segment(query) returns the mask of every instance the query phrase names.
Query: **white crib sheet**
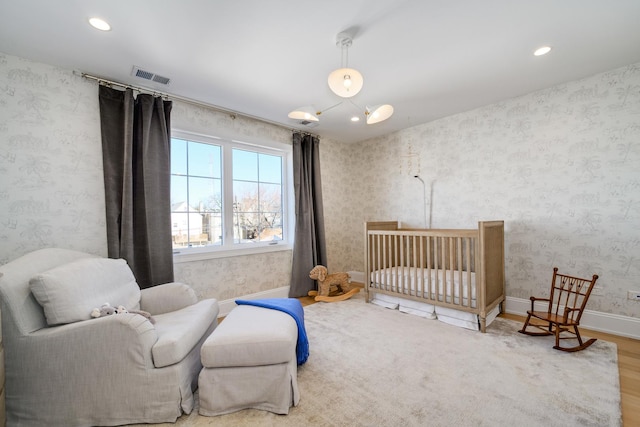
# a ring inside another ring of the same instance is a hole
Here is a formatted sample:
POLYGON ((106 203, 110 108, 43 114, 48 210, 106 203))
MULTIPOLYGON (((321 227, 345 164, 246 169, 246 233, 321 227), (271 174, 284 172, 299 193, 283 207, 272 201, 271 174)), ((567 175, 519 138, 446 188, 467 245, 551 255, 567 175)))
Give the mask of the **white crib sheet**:
POLYGON ((411 267, 392 267, 371 272, 371 280, 375 286, 389 286, 391 291, 396 292, 403 282, 405 286, 404 292, 410 292, 411 295, 415 295, 417 289, 419 293, 430 289, 432 295, 438 295, 438 299, 442 300, 446 297, 446 302, 451 302, 451 296, 454 295, 454 304, 460 304, 460 282, 462 285, 462 296, 463 300, 461 305, 468 305, 467 301, 468 295, 468 285, 470 279, 471 295, 471 307, 475 308, 476 293, 475 272, 468 274, 464 270, 461 275, 459 271, 455 270, 431 269, 423 269, 411 267), (451 274, 453 272, 453 281, 452 279, 451 274), (409 289, 407 289, 407 284, 409 284, 409 289))

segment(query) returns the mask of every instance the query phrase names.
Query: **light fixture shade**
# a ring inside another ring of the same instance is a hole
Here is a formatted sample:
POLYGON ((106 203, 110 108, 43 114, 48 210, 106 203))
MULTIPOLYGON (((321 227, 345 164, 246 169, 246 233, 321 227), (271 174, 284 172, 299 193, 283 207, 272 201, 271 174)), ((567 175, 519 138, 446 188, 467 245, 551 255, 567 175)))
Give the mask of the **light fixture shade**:
POLYGON ((362 89, 363 83, 363 77, 361 73, 354 69, 350 68, 341 68, 333 71, 328 78, 328 84, 331 90, 337 95, 344 98, 349 98, 354 96, 362 89))
POLYGON ((366 117, 367 124, 374 124, 385 120, 392 116, 394 111, 393 106, 387 104, 379 105, 371 108, 367 108, 366 113, 366 117))
POLYGON ((541 56, 546 54, 550 52, 552 48, 549 46, 543 46, 535 50, 534 55, 537 56, 541 56))
POLYGON ((89 19, 89 21, 90 25, 99 30, 104 31, 109 31, 111 30, 111 26, 105 21, 101 19, 96 17, 93 17, 89 19))
POLYGON ((310 121, 319 122, 319 118, 317 117, 317 113, 316 109, 311 106, 305 106, 292 111, 287 116, 292 119, 302 120, 306 120, 310 121))

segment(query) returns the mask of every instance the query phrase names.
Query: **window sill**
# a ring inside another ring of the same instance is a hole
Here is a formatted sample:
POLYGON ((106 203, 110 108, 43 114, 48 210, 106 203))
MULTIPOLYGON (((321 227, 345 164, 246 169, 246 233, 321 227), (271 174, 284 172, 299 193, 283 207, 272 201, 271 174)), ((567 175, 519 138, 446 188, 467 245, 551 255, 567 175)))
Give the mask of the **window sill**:
MULTIPOLYGON (((173 254, 173 260, 174 264, 213 259, 260 254, 283 251, 288 251, 292 250, 292 245, 284 243, 282 243, 275 245, 266 245, 262 246, 233 249, 219 249, 209 250, 187 249, 182 252, 173 254)), ((178 251, 181 249, 175 249, 178 251)))

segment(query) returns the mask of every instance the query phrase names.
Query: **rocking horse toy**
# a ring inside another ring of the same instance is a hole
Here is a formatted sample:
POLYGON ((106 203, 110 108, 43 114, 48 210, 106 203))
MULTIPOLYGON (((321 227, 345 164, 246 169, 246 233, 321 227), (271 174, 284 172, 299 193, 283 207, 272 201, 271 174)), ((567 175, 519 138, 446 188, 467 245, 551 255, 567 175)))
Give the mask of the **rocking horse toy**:
POLYGON ((327 267, 320 265, 316 265, 310 272, 309 277, 318 282, 318 291, 312 290, 307 294, 314 297, 315 301, 332 302, 345 300, 359 292, 359 287, 352 287, 349 281, 350 277, 348 273, 338 273, 328 274, 327 267))

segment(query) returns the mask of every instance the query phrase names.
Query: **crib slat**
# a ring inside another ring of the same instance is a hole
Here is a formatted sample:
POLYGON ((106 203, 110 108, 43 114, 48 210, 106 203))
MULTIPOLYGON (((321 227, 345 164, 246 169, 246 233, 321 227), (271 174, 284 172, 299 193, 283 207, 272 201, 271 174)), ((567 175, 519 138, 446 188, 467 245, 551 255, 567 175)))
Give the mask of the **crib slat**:
POLYGON ((405 254, 404 247, 404 236, 398 236, 399 243, 398 264, 399 265, 398 272, 399 281, 397 284, 398 288, 398 292, 403 293, 405 292, 404 281, 405 283, 405 277, 404 275, 405 271, 404 258, 405 254))
POLYGON ((464 305, 463 294, 463 286, 462 263, 461 261, 462 257, 462 246, 460 236, 455 238, 456 266, 456 273, 458 285, 458 293, 459 297, 460 305, 464 305))
POLYGON ((435 289, 436 293, 435 298, 436 300, 440 300, 443 293, 442 288, 442 274, 441 276, 443 265, 441 256, 442 238, 437 236, 435 239, 434 256, 436 260, 434 265, 435 269, 435 281, 436 285, 435 289))
POLYGON ((442 246, 441 244, 442 250, 442 258, 443 276, 442 280, 443 284, 443 288, 442 292, 444 296, 443 298, 445 302, 451 302, 446 299, 447 293, 447 288, 446 284, 447 272, 447 238, 443 236, 442 241, 442 246))
MULTIPOLYGON (((419 249, 418 260, 417 269, 419 266, 421 284, 422 288, 422 293, 421 295, 424 299, 425 295, 425 286, 424 267, 425 269, 424 260, 424 246, 423 237, 418 238, 419 244, 418 242, 419 249)), ((418 274, 418 271, 415 273, 418 274)))
POLYGON ((368 255, 369 259, 369 270, 367 273, 369 274, 370 286, 374 288, 377 282, 378 284, 378 274, 379 266, 377 263, 377 258, 375 254, 379 253, 379 246, 376 245, 376 240, 380 236, 370 235, 368 241, 370 246, 369 247, 368 255))
POLYGON ((380 272, 380 276, 379 287, 384 288, 386 281, 384 277, 383 278, 385 266, 382 261, 386 255, 387 249, 385 244, 380 244, 381 240, 385 239, 385 237, 378 235, 378 271, 380 272))
POLYGON ((412 264, 411 259, 412 254, 411 247, 411 236, 405 236, 405 259, 404 259, 406 271, 406 277, 405 281, 408 286, 406 291, 410 294, 412 294, 411 288, 412 283, 414 287, 417 286, 414 282, 411 269, 412 264))
POLYGON ((421 283, 422 279, 422 275, 418 276, 418 272, 423 270, 418 270, 418 253, 417 249, 418 245, 417 238, 413 237, 411 240, 412 259, 411 262, 413 269, 412 270, 414 279, 416 283, 416 296, 423 296, 422 289, 422 285, 421 283))
POLYGON ((396 235, 394 238, 394 252, 393 267, 395 267, 395 274, 394 289, 397 293, 399 289, 398 287, 399 281, 399 253, 401 249, 400 246, 401 242, 400 241, 400 236, 396 235))
POLYGON ((472 270, 471 263, 471 238, 465 238, 466 246, 465 250, 466 258, 465 264, 466 264, 467 296, 469 303, 470 307, 472 303, 472 294, 471 271, 472 270))
POLYGON ((433 299, 433 293, 431 273, 432 264, 432 260, 431 249, 432 241, 430 236, 425 236, 426 244, 426 250, 427 252, 426 257, 427 273, 426 271, 427 279, 427 290, 429 299, 433 299))
POLYGON ((376 252, 377 258, 377 266, 376 273, 377 279, 376 288, 380 288, 384 280, 382 276, 383 266, 382 259, 384 248, 384 244, 380 241, 384 238, 380 235, 376 236, 377 254, 376 252))
POLYGON ((396 235, 394 238, 394 256, 393 265, 395 268, 395 279, 394 284, 395 288, 393 289, 397 292, 400 291, 399 284, 400 277, 399 274, 400 270, 399 263, 399 253, 401 250, 401 244, 400 240, 401 236, 396 235))

